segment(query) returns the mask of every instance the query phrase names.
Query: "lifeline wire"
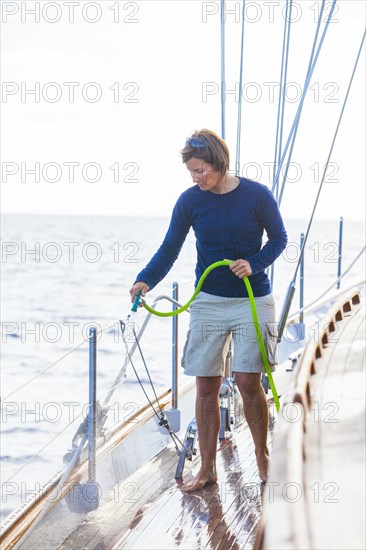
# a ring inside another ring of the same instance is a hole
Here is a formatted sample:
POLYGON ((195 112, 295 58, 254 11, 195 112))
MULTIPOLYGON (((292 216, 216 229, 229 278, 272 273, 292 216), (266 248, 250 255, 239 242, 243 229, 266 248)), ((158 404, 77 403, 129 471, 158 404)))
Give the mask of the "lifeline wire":
MULTIPOLYGON (((125 344, 126 350, 127 356, 128 354, 129 361, 134 371, 136 377, 141 386, 146 398, 153 410, 156 416, 159 418, 158 413, 157 413, 144 388, 139 377, 136 369, 133 363, 132 358, 130 354, 128 349, 127 344, 124 338, 124 329, 125 331, 124 323, 120 320, 120 324, 123 340, 125 344)), ((139 346, 140 353, 141 355, 141 349, 139 346)))
POLYGON ((70 426, 71 426, 73 422, 83 414, 83 412, 82 412, 77 416, 59 432, 57 433, 55 437, 54 437, 43 446, 33 455, 23 464, 21 465, 19 469, 14 472, 8 479, 5 483, 9 483, 21 470, 36 458, 39 457, 39 454, 54 441, 70 426))
MULTIPOLYGON (((19 386, 4 398, 1 399, 1 402, 4 402, 12 396, 21 389, 46 372, 52 367, 59 363, 63 359, 82 346, 86 342, 91 338, 88 336, 83 340, 76 346, 70 350, 65 354, 61 357, 49 365, 41 371, 35 375, 19 386)), ((97 333, 98 335, 107 330, 111 329, 116 323, 116 322, 111 325, 106 327, 97 333)))
MULTIPOLYGON (((314 300, 301 308, 294 313, 290 315, 290 318, 293 318, 302 312, 308 310, 311 306, 315 304, 329 292, 342 278, 346 276, 353 266, 365 251, 366 250, 366 246, 364 246, 349 266, 346 271, 345 271, 334 281, 330 287, 329 287, 323 292, 314 300)), ((358 282, 357 284, 356 286, 358 286, 358 282)))
POLYGON ((120 325, 123 339, 126 348, 126 352, 137 379, 143 391, 148 402, 159 421, 159 424, 167 429, 176 449, 178 453, 180 452, 176 441, 178 441, 182 448, 186 449, 187 452, 190 453, 190 451, 184 444, 176 434, 172 432, 168 419, 160 405, 149 371, 140 346, 135 332, 133 328, 133 333, 135 337, 136 344, 139 351, 153 391, 155 396, 156 400, 161 416, 157 412, 153 404, 149 398, 135 367, 128 349, 127 343, 124 338, 124 333, 125 327, 123 321, 120 321, 120 325))
MULTIPOLYGON (((360 257, 365 252, 366 246, 364 246, 349 266, 346 271, 333 282, 331 286, 320 295, 312 302, 311 302, 290 316, 292 318, 294 317, 303 311, 305 311, 317 302, 333 288, 336 283, 347 275, 353 266, 360 257)), ((39 454, 68 428, 75 420, 83 414, 81 412, 77 417, 59 432, 52 440, 47 443, 40 449, 17 470, 7 481, 8 483, 12 479, 26 466, 36 458, 39 454)), ((112 388, 114 389, 118 385, 116 381, 112 388)), ((177 438, 180 443, 186 448, 182 442, 177 438)), ((107 327, 105 330, 112 327, 107 327)), ((28 381, 29 383, 32 379, 28 381)), ((175 434, 173 434, 176 438, 175 434)))

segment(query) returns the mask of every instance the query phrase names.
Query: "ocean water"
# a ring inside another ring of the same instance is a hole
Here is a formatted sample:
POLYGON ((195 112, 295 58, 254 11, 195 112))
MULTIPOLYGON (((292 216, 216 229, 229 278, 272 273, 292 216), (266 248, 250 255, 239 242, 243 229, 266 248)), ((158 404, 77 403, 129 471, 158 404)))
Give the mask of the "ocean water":
MULTIPOLYGON (((73 435, 84 416, 88 400, 88 345, 85 340, 90 326, 94 325, 101 331, 98 341, 98 396, 102 402, 124 362, 125 351, 118 327, 118 319, 125 320, 130 311, 129 289, 139 271, 144 267, 163 239, 169 220, 165 218, 136 218, 114 217, 5 215, 2 222, 2 300, 1 323, 2 366, 1 371, 2 427, 1 448, 2 499, 1 514, 4 518, 62 467, 62 457, 70 446, 73 435)), ((337 275, 338 239, 338 221, 315 221, 310 233, 305 254, 305 303, 312 301, 332 283, 337 275)), ((153 317, 142 341, 143 352, 157 390, 169 385, 171 377, 171 320, 153 317)), ((179 300, 184 304, 193 293, 195 257, 195 243, 192 231, 188 236, 178 260, 166 278, 148 294, 148 303, 161 294, 171 294, 172 282, 179 281, 179 300)), ((274 295, 279 311, 298 259, 300 233, 306 230, 306 220, 289 220, 285 222, 290 240, 286 252, 275 262, 274 295)), ((129 367, 126 380, 116 390, 110 402, 109 427, 137 411, 145 399, 132 371, 129 367)), ((344 224, 343 253, 342 265, 345 270, 364 245, 364 223, 345 219, 344 224)), ((356 264, 343 285, 348 285, 364 276, 364 256, 356 264)), ((183 347, 189 316, 186 312, 179 317, 179 354, 183 347)), ((136 353, 134 361, 143 381, 148 380, 141 360, 136 353)), ((146 315, 141 309, 133 320, 138 329, 146 315)), ((293 312, 298 308, 298 293, 293 303, 293 312)), ((127 339, 132 343, 131 330, 127 330, 127 339)), ((170 305, 161 303, 160 308, 170 309, 170 305)), ((184 375, 180 372, 180 380, 184 383, 184 375)))

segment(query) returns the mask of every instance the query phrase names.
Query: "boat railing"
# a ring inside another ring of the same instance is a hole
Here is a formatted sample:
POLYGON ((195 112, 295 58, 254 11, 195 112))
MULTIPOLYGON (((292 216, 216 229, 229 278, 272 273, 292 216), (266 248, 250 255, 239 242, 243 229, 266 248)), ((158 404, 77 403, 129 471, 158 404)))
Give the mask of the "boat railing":
MULTIPOLYGON (((337 324, 344 319, 346 315, 354 312, 361 302, 360 289, 353 287, 347 294, 338 300, 322 319, 316 337, 310 340, 300 359, 292 380, 282 400, 282 413, 276 435, 275 444, 276 460, 271 467, 270 478, 268 482, 269 500, 271 507, 270 513, 271 525, 281 525, 281 529, 276 533, 271 532, 271 544, 275 544, 275 548, 280 548, 284 540, 288 540, 292 548, 312 548, 308 514, 305 481, 305 435, 307 431, 307 425, 306 421, 312 402, 311 380, 313 375, 318 371, 318 362, 323 357, 325 348, 331 343, 336 341, 331 339, 337 330, 337 324), (283 493, 275 495, 274 487, 280 485, 286 490, 296 489, 298 498, 284 498, 283 493)), ((266 548, 265 537, 266 530, 265 521, 266 516, 262 516, 255 540, 254 550, 262 550, 266 548)))
MULTIPOLYGON (((177 409, 178 397, 178 323, 177 316, 173 316, 172 319, 172 407, 177 409)), ((121 377, 121 373, 125 372, 127 366, 130 360, 133 356, 144 333, 153 313, 147 312, 146 316, 136 335, 136 340, 133 344, 128 354, 125 359, 122 369, 107 394, 102 406, 105 408, 109 402, 115 389, 120 383, 121 377)), ((174 310, 183 306, 178 300, 178 283, 174 282, 172 286, 172 297, 168 295, 160 295, 155 298, 152 304, 152 309, 155 309, 156 304, 163 300, 166 300, 172 304, 174 310)), ((189 307, 186 311, 189 313, 189 307)))
MULTIPOLYGON (((284 331, 287 325, 290 311, 296 288, 296 281, 298 270, 300 270, 300 299, 299 322, 299 326, 302 334, 304 331, 304 310, 306 309, 304 306, 304 296, 305 274, 304 268, 305 248, 308 233, 310 225, 306 234, 301 233, 300 238, 300 254, 293 277, 288 287, 284 300, 278 324, 278 330, 277 341, 281 342, 284 331)), ((346 273, 342 274, 342 254, 343 232, 343 219, 341 216, 339 223, 338 253, 337 266, 337 278, 336 282, 338 290, 340 287, 340 281, 346 273)), ((273 273, 273 268, 272 266, 271 279, 271 283, 272 285, 273 273)), ((356 262, 359 256, 357 256, 355 260, 356 262)), ((353 263, 352 263, 348 270, 352 267, 353 263)), ((361 252, 362 255, 364 249, 361 252)))
POLYGON ((333 305, 321 322, 321 326, 319 326, 314 337, 309 343, 305 351, 300 360, 297 372, 295 388, 293 401, 302 405, 307 412, 311 404, 311 395, 310 386, 311 376, 316 373, 316 360, 322 357, 324 349, 330 341, 337 328, 337 321, 341 321, 346 313, 351 312, 354 307, 360 304, 361 299, 359 289, 353 288, 333 305))
MULTIPOLYGON (((141 339, 151 318, 152 313, 148 312, 142 324, 137 333, 135 333, 136 338, 131 348, 126 354, 124 363, 100 407, 97 401, 96 374, 97 372, 97 332, 95 327, 91 327, 89 331, 89 393, 88 414, 86 419, 78 429, 73 439, 72 445, 72 449, 68 451, 64 457, 64 462, 69 462, 73 459, 75 454, 79 456, 83 456, 83 447, 87 438, 87 453, 89 469, 89 479, 88 483, 93 484, 95 480, 97 438, 102 435, 102 432, 109 408, 109 403, 114 392, 120 384, 126 371, 127 366, 139 345, 141 339)), ((178 403, 178 325, 177 316, 172 316, 172 372, 171 379, 172 409, 177 409, 178 403)), ((174 281, 172 292, 173 296, 164 295, 160 295, 154 299, 152 306, 154 310, 156 305, 163 300, 165 300, 173 304, 173 309, 183 306, 178 301, 178 283, 174 281)), ((130 323, 134 323, 134 318, 128 317, 130 323)), ((176 431, 179 426, 172 429, 176 431)))
MULTIPOLYGON (((88 336, 85 341, 89 343, 89 399, 87 416, 78 428, 72 440, 72 447, 64 457, 65 469, 39 490, 38 495, 34 494, 28 502, 9 516, 2 526, 1 539, 7 536, 8 532, 17 526, 21 514, 24 507, 32 511, 32 524, 28 532, 30 534, 48 512, 70 489, 70 482, 73 472, 78 465, 84 464, 87 469, 86 475, 87 481, 83 483, 77 483, 73 489, 73 497, 67 505, 75 512, 87 512, 95 509, 99 506, 98 483, 96 476, 96 455, 98 448, 106 441, 106 436, 103 432, 106 417, 108 413, 110 400, 115 390, 121 383, 128 363, 136 350, 150 320, 152 314, 148 312, 136 335, 136 339, 128 353, 115 381, 106 395, 102 405, 98 404, 97 397, 96 377, 97 371, 97 345, 98 335, 106 328, 98 332, 95 326, 90 327, 88 336), (39 510, 38 503, 42 502, 42 497, 47 497, 47 501, 39 510)), ((171 391, 160 394, 159 398, 161 406, 166 407, 171 399, 172 408, 178 408, 178 325, 174 315, 172 326, 172 380, 171 391)), ((173 296, 160 295, 155 298, 152 305, 153 309, 160 302, 165 300, 171 303, 174 309, 183 306, 178 301, 178 283, 173 283, 173 296)), ((135 323, 135 317, 130 318, 128 322, 135 323)), ((141 414, 148 405, 135 414, 141 414)), ((128 421, 133 422, 134 418, 130 417, 128 421)), ((121 427, 117 426, 113 433, 121 427)), ((151 405, 156 406, 156 400, 151 405)), ((176 432, 176 427, 172 428, 176 432)))
MULTIPOLYGON (((152 313, 146 312, 144 319, 136 334, 136 338, 125 358, 124 363, 110 389, 102 396, 104 400, 100 410, 105 414, 100 414, 96 401, 97 397, 95 390, 93 399, 89 399, 89 405, 99 412, 93 416, 96 421, 96 430, 89 432, 94 435, 88 436, 88 418, 83 422, 84 426, 78 429, 77 436, 73 438, 72 449, 64 456, 67 467, 64 472, 63 479, 67 477, 66 472, 70 473, 75 465, 86 460, 89 452, 86 444, 90 445, 90 450, 91 461, 91 472, 94 468, 92 463, 95 450, 108 436, 104 429, 104 421, 109 409, 109 403, 114 391, 123 381, 122 379, 131 358, 134 354, 151 318, 152 313)), ((171 401, 172 409, 178 409, 178 316, 172 316, 172 333, 171 350, 172 354, 171 401)), ((297 402, 309 408, 309 376, 302 374, 299 378, 297 389, 297 402)), ((165 300, 171 303, 174 309, 183 305, 178 301, 178 283, 173 282, 173 296, 163 294, 156 297, 152 304, 152 309, 160 302, 165 300)), ((315 357, 321 354, 321 346, 326 342, 322 334, 322 343, 316 345, 312 353, 315 357)), ((346 311, 349 303, 348 294, 342 299, 342 308, 346 311)), ((351 297, 351 303, 355 304, 360 300, 359 295, 351 297)), ((338 319, 340 314, 337 310, 334 314, 334 320, 338 319)), ((291 324, 292 318, 287 320, 286 325, 291 324)), ((308 371, 312 373, 311 361, 308 371)), ((134 323, 136 316, 129 319, 134 323)), ((332 324, 330 319, 329 325, 331 333, 332 324)), ((351 267, 360 256, 359 254, 350 267, 351 267)), ((307 311, 308 306, 302 308, 307 311)), ((305 362, 303 356, 301 363, 305 362)), ((308 350, 306 357, 310 354, 308 350)), ((96 336, 100 336, 98 331, 96 336)), ((85 340, 90 340, 90 336, 85 340)), ((350 268, 344 274, 345 275, 350 268)))

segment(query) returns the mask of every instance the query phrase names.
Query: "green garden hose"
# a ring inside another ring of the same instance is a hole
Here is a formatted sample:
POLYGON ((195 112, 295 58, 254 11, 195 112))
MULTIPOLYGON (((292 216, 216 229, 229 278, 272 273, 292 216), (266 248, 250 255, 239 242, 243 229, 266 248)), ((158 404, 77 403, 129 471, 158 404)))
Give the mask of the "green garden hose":
MULTIPOLYGON (((258 319, 254 296, 250 283, 247 277, 244 277, 243 279, 248 293, 253 321, 262 358, 274 400, 277 412, 279 412, 280 407, 279 400, 275 385, 273 379, 263 339, 258 319)), ((223 260, 214 263, 207 267, 200 279, 194 293, 189 301, 181 307, 169 312, 160 312, 150 307, 142 300, 145 309, 152 314, 162 317, 168 317, 177 315, 188 309, 189 305, 195 300, 201 289, 204 281, 210 272, 214 269, 221 266, 229 266, 234 262, 230 260, 223 260)), ((141 299, 140 294, 136 296, 133 304, 132 311, 136 311, 138 304, 141 299)))

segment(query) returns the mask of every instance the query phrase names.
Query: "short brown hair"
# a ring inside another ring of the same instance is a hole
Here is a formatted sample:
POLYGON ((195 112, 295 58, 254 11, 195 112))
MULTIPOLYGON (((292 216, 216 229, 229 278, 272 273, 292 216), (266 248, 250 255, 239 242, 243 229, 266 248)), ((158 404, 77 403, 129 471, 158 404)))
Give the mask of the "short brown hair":
POLYGON ((187 140, 185 147, 180 151, 183 163, 185 163, 192 158, 196 158, 204 160, 208 164, 212 165, 214 170, 224 176, 228 170, 230 163, 229 150, 224 140, 211 130, 203 129, 202 130, 194 132, 187 140), (200 139, 205 146, 201 147, 194 147, 189 141, 193 139, 200 139))

